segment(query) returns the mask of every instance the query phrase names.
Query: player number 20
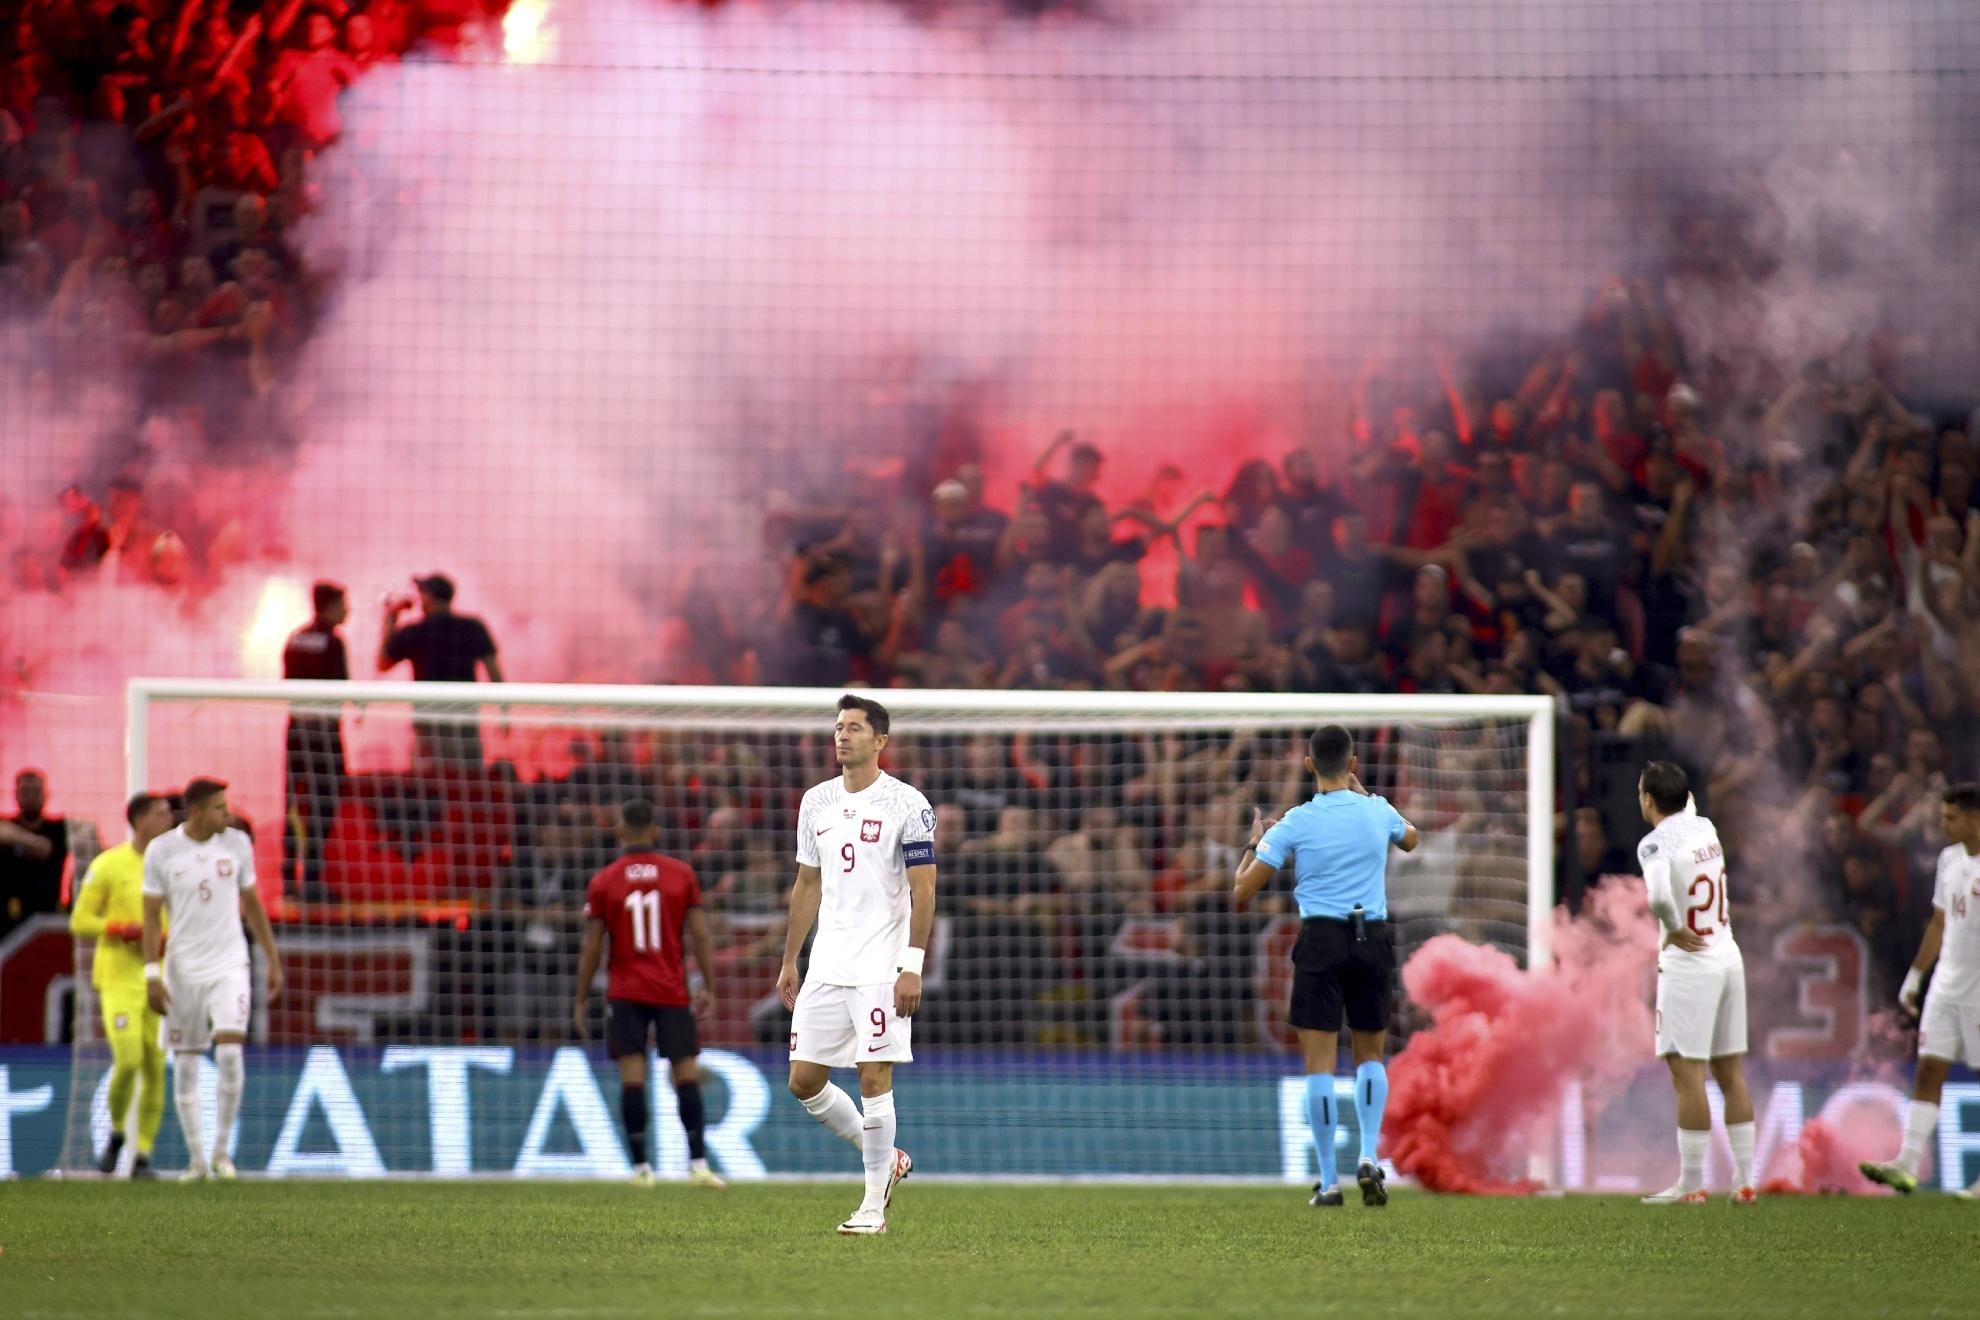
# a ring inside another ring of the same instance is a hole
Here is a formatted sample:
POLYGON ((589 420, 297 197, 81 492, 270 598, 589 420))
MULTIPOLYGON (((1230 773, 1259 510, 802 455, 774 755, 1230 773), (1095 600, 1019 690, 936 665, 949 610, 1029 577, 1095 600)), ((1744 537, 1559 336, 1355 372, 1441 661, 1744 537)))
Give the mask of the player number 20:
POLYGON ((662 900, 659 891, 644 890, 627 893, 625 903, 630 919, 634 949, 639 952, 655 951, 662 948, 662 900))
POLYGON ((1724 882, 1723 874, 1716 886, 1711 877, 1701 874, 1693 879, 1687 893, 1696 901, 1703 886, 1703 899, 1692 903, 1686 914, 1686 923, 1692 934, 1702 939, 1714 934, 1716 927, 1708 924, 1701 929, 1698 923, 1698 913, 1706 913, 1708 921, 1716 905, 1717 921, 1722 925, 1727 921, 1724 882))

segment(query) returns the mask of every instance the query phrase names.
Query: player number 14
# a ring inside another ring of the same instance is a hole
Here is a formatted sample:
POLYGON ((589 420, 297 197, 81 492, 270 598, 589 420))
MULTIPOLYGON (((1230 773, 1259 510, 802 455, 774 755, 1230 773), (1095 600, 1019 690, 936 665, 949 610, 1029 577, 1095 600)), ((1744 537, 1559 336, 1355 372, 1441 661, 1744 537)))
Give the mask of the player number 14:
POLYGON ((630 919, 634 949, 639 952, 657 951, 662 948, 662 897, 657 890, 632 891, 626 895, 625 905, 630 919))
POLYGON ((1721 925, 1727 922, 1724 880, 1723 874, 1716 885, 1711 877, 1701 874, 1694 878, 1688 890, 1688 895, 1697 901, 1702 886, 1704 891, 1702 900, 1693 902, 1686 914, 1686 923, 1692 934, 1702 939, 1711 936, 1717 928, 1708 924, 1701 929, 1698 923, 1698 914, 1705 913, 1709 921, 1716 904, 1717 920, 1721 925))

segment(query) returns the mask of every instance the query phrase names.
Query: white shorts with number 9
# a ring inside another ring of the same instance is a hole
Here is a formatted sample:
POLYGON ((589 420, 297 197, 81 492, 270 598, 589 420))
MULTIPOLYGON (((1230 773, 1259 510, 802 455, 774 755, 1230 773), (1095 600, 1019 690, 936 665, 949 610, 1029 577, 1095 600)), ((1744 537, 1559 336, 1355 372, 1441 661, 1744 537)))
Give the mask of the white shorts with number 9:
POLYGON ((167 975, 166 986, 170 1003, 165 1019, 165 1039, 168 1050, 200 1052, 208 1048, 214 1034, 224 1032, 246 1033, 251 1005, 249 968, 242 966, 216 978, 180 983, 167 975))
POLYGON ((1712 961, 1659 967, 1656 996, 1656 1052, 1659 1057, 1674 1055, 1691 1060, 1703 1060, 1747 1053, 1747 1015, 1743 960, 1736 957, 1727 962, 1712 961))
POLYGON ((911 1020, 898 1017, 895 1012, 893 983, 863 986, 836 986, 808 980, 801 988, 794 1007, 790 1035, 790 1059, 838 1067, 850 1067, 862 1062, 911 1063, 911 1020))

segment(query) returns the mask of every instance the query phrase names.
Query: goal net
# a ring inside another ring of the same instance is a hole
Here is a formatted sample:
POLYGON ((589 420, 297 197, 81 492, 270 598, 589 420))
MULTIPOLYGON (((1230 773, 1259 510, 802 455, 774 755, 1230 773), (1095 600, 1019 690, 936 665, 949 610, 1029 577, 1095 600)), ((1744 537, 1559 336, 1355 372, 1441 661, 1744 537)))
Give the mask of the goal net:
MULTIPOLYGON (((835 690, 137 681, 129 690, 129 787, 169 792, 196 775, 219 776, 254 842, 260 890, 273 916, 288 987, 271 1003, 257 961, 246 1096, 231 1142, 241 1169, 272 1174, 615 1175, 629 1171, 598 1020, 581 1042, 570 1019, 586 879, 613 856, 616 806, 637 796, 657 806, 663 846, 697 871, 718 943, 716 1006, 701 1027, 713 1162, 732 1177, 844 1174, 844 1155, 782 1091, 789 1019, 775 995, 799 797, 831 774, 835 690)), ((1296 921, 1284 877, 1241 913, 1226 898, 1252 808, 1277 815, 1312 792, 1300 762, 1314 725, 1338 720, 1356 731, 1363 780, 1421 828, 1424 845, 1390 862, 1390 905, 1402 958, 1429 936, 1452 931, 1539 963, 1552 888, 1553 712, 1543 699, 886 691, 894 729, 884 764, 935 804, 940 911, 912 1066, 899 1081, 919 1162, 955 1176, 1300 1177, 1310 1158, 1285 1010, 1296 921)), ((107 1135, 107 1054, 87 989, 79 991, 65 1165, 86 1168, 107 1135)), ((668 1087, 653 1085, 655 1158, 661 1170, 686 1168, 668 1087)), ((174 1168, 186 1158, 169 1104, 157 1164, 174 1168)), ((1412 1025, 1399 997, 1396 1031, 1412 1025)))

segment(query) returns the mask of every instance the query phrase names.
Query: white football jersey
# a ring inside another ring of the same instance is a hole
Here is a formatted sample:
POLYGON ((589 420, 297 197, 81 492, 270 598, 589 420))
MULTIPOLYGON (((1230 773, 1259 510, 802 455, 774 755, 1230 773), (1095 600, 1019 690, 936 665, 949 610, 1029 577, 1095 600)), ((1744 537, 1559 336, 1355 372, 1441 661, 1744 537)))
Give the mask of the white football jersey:
POLYGON ((842 775, 814 786, 803 797, 797 824, 796 861, 821 870, 822 895, 807 980, 842 986, 866 986, 894 982, 901 953, 908 945, 911 898, 906 872, 910 864, 933 864, 934 814, 924 795, 884 772, 860 794, 848 793, 842 775))
POLYGON ((1707 943, 1700 953, 1686 953, 1675 948, 1665 948, 1660 956, 1661 968, 1702 960, 1728 961, 1739 957, 1730 922, 1726 867, 1720 840, 1710 818, 1682 811, 1661 821, 1639 844, 1638 857, 1653 911, 1661 910, 1707 943))
POLYGON ((253 843, 243 831, 227 828, 199 843, 190 840, 181 825, 155 840, 144 852, 143 894, 162 897, 170 926, 165 955, 167 976, 180 985, 212 980, 248 966, 248 950, 240 913, 239 894, 255 887, 253 843))
POLYGON ((1938 860, 1932 905, 1944 913, 1942 944, 1931 982, 1932 992, 1958 1004, 1980 1004, 1980 855, 1969 854, 1963 845, 1956 844, 1943 849, 1938 860))

